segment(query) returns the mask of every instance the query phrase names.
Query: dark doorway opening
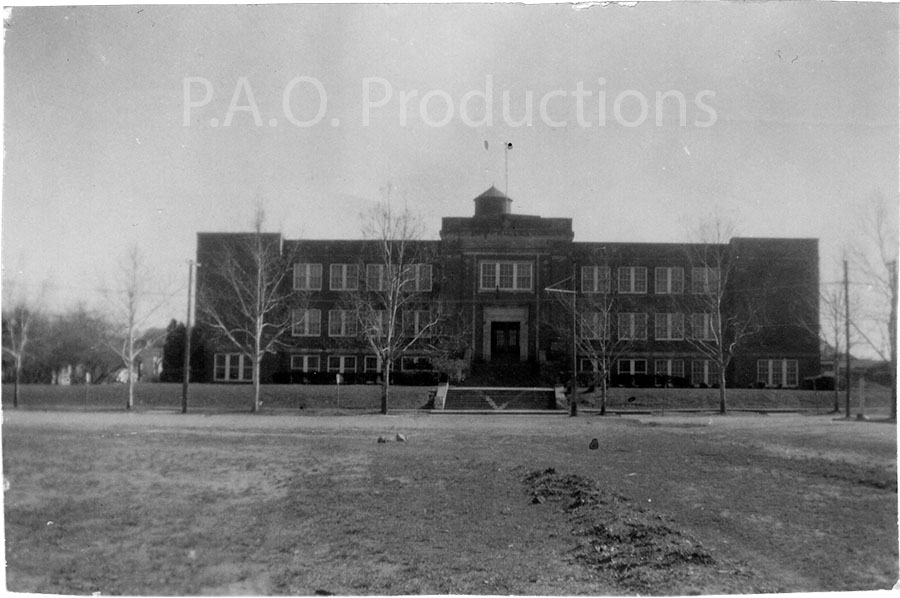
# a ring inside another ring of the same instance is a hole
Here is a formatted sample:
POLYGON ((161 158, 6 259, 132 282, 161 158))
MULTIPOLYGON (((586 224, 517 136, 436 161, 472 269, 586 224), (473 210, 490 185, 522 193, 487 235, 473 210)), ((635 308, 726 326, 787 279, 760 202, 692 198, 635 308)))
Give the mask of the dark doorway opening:
POLYGON ((520 353, 520 322, 491 322, 491 360, 505 362, 518 362, 520 353))

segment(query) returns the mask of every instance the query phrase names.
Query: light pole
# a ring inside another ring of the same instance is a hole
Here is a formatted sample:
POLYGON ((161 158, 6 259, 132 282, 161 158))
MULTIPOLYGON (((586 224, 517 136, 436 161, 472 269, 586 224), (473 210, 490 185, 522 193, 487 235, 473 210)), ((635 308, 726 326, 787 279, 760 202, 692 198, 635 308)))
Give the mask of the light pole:
POLYGON ((577 382, 577 320, 576 301, 577 293, 575 281, 576 280, 575 271, 576 266, 573 263, 573 272, 572 276, 547 287, 543 290, 552 293, 570 294, 572 298, 572 363, 571 386, 570 409, 570 416, 574 417, 577 416, 576 384, 577 382), (571 279, 573 283, 573 290, 552 288, 558 285, 566 282, 571 279))
MULTIPOLYGON (((193 274, 195 265, 193 260, 188 260, 188 268, 189 272, 187 305, 186 320, 185 326, 183 383, 182 390, 182 414, 187 413, 188 397, 188 391, 190 376, 190 348, 191 326, 192 303, 193 274)), ((200 267, 199 262, 195 266, 200 267)))

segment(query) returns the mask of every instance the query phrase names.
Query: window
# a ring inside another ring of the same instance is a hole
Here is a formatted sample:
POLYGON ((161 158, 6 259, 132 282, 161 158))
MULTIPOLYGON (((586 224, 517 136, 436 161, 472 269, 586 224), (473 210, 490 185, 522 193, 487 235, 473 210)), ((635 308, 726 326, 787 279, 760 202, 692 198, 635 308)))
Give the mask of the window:
POLYGON ((402 290, 409 292, 424 292, 432 290, 432 266, 429 264, 414 264, 407 267, 402 290))
POLYGON ((712 386, 718 384, 718 371, 714 363, 708 360, 695 360, 691 362, 691 384, 695 386, 712 386))
POLYGON ((377 356, 373 355, 369 355, 364 357, 364 366, 365 372, 377 372, 381 370, 380 364, 380 360, 377 356))
POLYGON ((685 376, 684 365, 684 361, 679 359, 669 359, 665 360, 655 360, 655 374, 682 378, 685 376))
POLYGON ((320 359, 318 355, 306 355, 296 354, 291 356, 291 370, 297 370, 305 372, 315 372, 320 370, 320 359))
POLYGON ((618 359, 618 370, 619 374, 632 375, 639 375, 647 373, 647 362, 643 359, 618 359))
POLYGON ((321 311, 318 309, 306 309, 304 310, 292 310, 292 336, 321 336, 321 311))
POLYGON ((356 336, 357 332, 357 324, 354 312, 347 310, 329 310, 329 336, 336 337, 349 337, 356 336))
POLYGON ((696 313, 691 315, 691 337, 697 340, 712 341, 716 340, 714 321, 712 314, 706 313, 696 313))
POLYGON ((321 290, 322 286, 322 265, 309 263, 295 263, 293 275, 293 289, 310 291, 313 290, 321 290))
POLYGON ((624 294, 642 294, 647 292, 647 267, 618 267, 618 292, 624 294))
POLYGON ((607 266, 584 266, 581 268, 582 276, 582 293, 610 293, 610 268, 607 266))
POLYGON ((787 359, 774 359, 770 360, 757 360, 757 382, 763 384, 768 387, 795 387, 799 385, 798 372, 798 361, 787 359))
POLYGON ((371 291, 382 291, 385 289, 387 281, 385 275, 385 271, 386 269, 384 264, 367 264, 366 269, 366 288, 371 291))
POLYGON ((408 310, 403 312, 403 328, 405 334, 414 336, 420 334, 428 328, 432 323, 432 313, 428 310, 408 310))
POLYGON ((654 338, 657 340, 682 340, 684 337, 684 321, 683 314, 677 313, 655 313, 655 331, 654 338))
POLYGON ((720 272, 718 268, 696 267, 692 269, 692 293, 697 294, 705 294, 716 293, 719 291, 720 279, 720 272))
POLYGON ((332 355, 328 357, 328 371, 333 372, 346 373, 344 372, 354 373, 356 370, 356 356, 342 356, 332 355))
POLYGON ((620 313, 618 316, 618 338, 624 340, 647 340, 647 314, 643 313, 620 313))
POLYGON ((433 369, 430 361, 428 358, 419 356, 408 356, 401 358, 401 371, 429 371, 433 369))
POLYGON ((252 381, 252 360, 246 355, 235 353, 218 353, 214 355, 214 381, 237 382, 252 381))
POLYGON ((389 327, 388 311, 384 310, 375 310, 365 314, 362 322, 364 332, 372 337, 384 337, 389 327))
POLYGON ((358 289, 358 266, 355 264, 331 264, 330 269, 330 289, 334 291, 350 291, 358 289))
POLYGON ((584 372, 596 372, 599 370, 598 363, 597 359, 584 358, 579 359, 579 371, 584 372))
POLYGON ((481 291, 501 290, 510 291, 530 291, 532 287, 532 264, 528 262, 481 262, 481 291))
POLYGON ((608 339, 608 323, 607 314, 600 312, 587 312, 581 315, 581 327, 580 336, 586 339, 595 340, 608 339))
POLYGON ((366 289, 373 291, 383 291, 399 279, 402 292, 424 292, 432 290, 432 266, 428 264, 412 264, 405 267, 402 276, 398 277, 398 271, 397 266, 391 266, 391 275, 387 276, 389 267, 384 264, 367 264, 366 269, 366 289))
POLYGON ((683 293, 684 283, 684 270, 680 267, 657 267, 655 270, 655 294, 679 294, 683 293))

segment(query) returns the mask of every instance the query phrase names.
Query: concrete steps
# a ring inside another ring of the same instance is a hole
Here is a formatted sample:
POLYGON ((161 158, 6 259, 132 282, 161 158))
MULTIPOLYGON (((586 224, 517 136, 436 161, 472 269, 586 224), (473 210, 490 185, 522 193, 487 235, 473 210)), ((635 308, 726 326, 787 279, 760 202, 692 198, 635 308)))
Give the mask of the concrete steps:
POLYGON ((454 411, 483 411, 488 410, 499 411, 508 410, 513 411, 544 410, 552 410, 556 408, 555 393, 553 388, 482 388, 452 387, 448 389, 443 410, 454 411))

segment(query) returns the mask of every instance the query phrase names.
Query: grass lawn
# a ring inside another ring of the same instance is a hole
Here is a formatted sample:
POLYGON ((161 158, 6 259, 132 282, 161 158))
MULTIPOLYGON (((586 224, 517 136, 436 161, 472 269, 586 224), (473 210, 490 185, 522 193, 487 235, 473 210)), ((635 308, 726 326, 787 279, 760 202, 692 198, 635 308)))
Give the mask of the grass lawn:
POLYGON ((599 417, 430 415, 423 413, 304 417, 300 415, 198 414, 6 410, 2 429, 8 590, 19 592, 146 595, 373 594, 682 594, 885 589, 898 579, 896 424, 835 419, 832 415, 772 415, 599 417), (598 438, 598 450, 587 448, 592 438, 598 438), (408 442, 392 441, 401 432, 408 442))

